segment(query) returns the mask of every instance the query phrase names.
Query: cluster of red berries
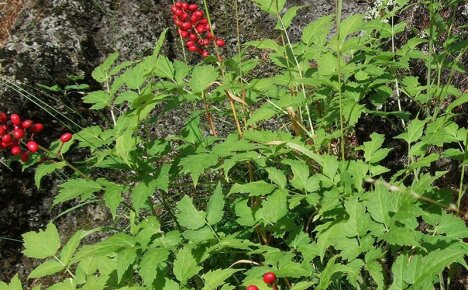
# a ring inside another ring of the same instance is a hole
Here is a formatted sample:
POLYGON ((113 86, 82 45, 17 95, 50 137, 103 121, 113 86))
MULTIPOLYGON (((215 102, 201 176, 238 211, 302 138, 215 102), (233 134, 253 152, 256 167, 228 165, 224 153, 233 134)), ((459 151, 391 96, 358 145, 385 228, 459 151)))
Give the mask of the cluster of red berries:
MULTIPOLYGON (((274 272, 268 272, 263 275, 263 280, 265 283, 273 286, 273 289, 277 289, 276 288, 275 282, 277 278, 274 272)), ((258 290, 260 289, 256 286, 254 285, 250 285, 248 286, 247 286, 246 290, 258 290)))
POLYGON ((190 52, 198 52, 203 57, 208 57, 211 53, 206 49, 213 41, 217 46, 222 47, 225 45, 225 40, 217 38, 212 34, 208 19, 204 17, 203 11, 199 9, 197 4, 189 4, 186 2, 176 2, 171 8, 175 25, 179 28, 178 33, 184 40, 187 47, 190 52))
MULTIPOLYGON (((35 123, 31 120, 28 119, 23 121, 18 114, 12 114, 9 116, 3 112, 0 112, 0 150, 9 150, 13 156, 19 156, 21 161, 27 162, 29 158, 29 154, 37 152, 39 149, 39 145, 34 141, 34 137, 44 129, 43 123, 35 123), (24 151, 21 145, 25 143, 26 148, 24 151)), ((72 133, 65 133, 60 137, 60 141, 64 143, 72 139, 72 133)))

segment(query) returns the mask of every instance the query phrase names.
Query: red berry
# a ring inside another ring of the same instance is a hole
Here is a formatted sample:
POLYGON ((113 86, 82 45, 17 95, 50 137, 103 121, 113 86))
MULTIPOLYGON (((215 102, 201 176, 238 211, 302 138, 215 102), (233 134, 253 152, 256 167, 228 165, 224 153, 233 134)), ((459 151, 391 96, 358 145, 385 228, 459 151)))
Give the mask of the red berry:
POLYGON ((183 22, 181 26, 180 25, 181 29, 182 30, 187 30, 191 29, 192 25, 191 22, 183 22))
POLYGON ((12 137, 8 134, 6 135, 4 135, 1 140, 2 142, 3 143, 7 145, 7 146, 11 144, 12 140, 12 137))
POLYGON ((198 5, 196 4, 190 4, 188 7, 188 9, 192 11, 196 11, 198 9, 198 5))
POLYGON ((216 45, 222 47, 225 45, 225 41, 222 39, 217 39, 216 41, 216 45))
POLYGON ((248 286, 247 286, 246 290, 258 290, 260 289, 256 286, 254 285, 250 285, 248 286))
POLYGON ((186 38, 189 36, 189 32, 183 30, 179 30, 179 35, 183 38, 185 39, 186 38))
POLYGON ((22 128, 26 129, 30 128, 33 124, 34 123, 30 120, 25 120, 24 122, 23 120, 22 127, 22 128))
POLYGON ((267 284, 273 284, 276 280, 276 275, 272 272, 268 272, 263 275, 263 281, 267 284))
POLYGON ((190 46, 189 45, 188 50, 191 52, 196 52, 197 51, 197 47, 194 45, 190 46))
POLYGON ((181 20, 186 20, 189 16, 189 14, 184 12, 182 15, 181 17, 180 15, 181 20))
POLYGON ((19 115, 17 114, 13 114, 10 116, 11 122, 15 125, 19 125, 21 123, 21 119, 19 115))
POLYGON ((20 146, 14 146, 13 148, 12 146, 11 153, 13 155, 19 155, 23 152, 22 151, 20 146))
POLYGON ((203 17, 203 11, 199 10, 196 11, 192 14, 195 15, 200 18, 203 17))
POLYGON ((190 40, 191 41, 187 41, 186 44, 187 47, 194 46, 195 44, 195 42, 190 40))
POLYGON ((189 39, 193 41, 197 39, 198 38, 196 34, 192 33, 189 35, 189 39))
POLYGON ((20 157, 21 161, 23 162, 27 162, 29 159, 29 152, 25 151, 27 152, 23 152, 20 157))
POLYGON ((64 134, 60 137, 60 141, 64 143, 70 141, 72 137, 72 134, 70 133, 66 133, 64 134))
POLYGON ((210 42, 208 39, 201 39, 199 42, 200 45, 207 46, 211 43, 210 42))
POLYGON ((174 13, 177 11, 177 6, 173 5, 171 7, 171 12, 174 13))
POLYGON ((20 139, 24 137, 24 130, 19 128, 17 130, 16 128, 13 132, 13 136, 17 139, 20 139))
POLYGON ((44 128, 44 126, 40 123, 35 123, 37 124, 33 124, 31 127, 31 131, 34 133, 37 133, 41 132, 44 128))
POLYGON ((200 17, 196 15, 192 15, 190 19, 193 24, 194 22, 194 24, 198 21, 200 17))
POLYGON ((182 7, 182 3, 180 2, 176 2, 175 5, 177 8, 181 8, 182 7))
POLYGON ((210 54, 207 50, 203 50, 201 54, 202 57, 205 58, 209 56, 210 56, 210 54))
POLYGON ((7 121, 7 116, 4 112, 0 112, 0 124, 6 123, 7 121))
POLYGON ((209 21, 205 18, 202 19, 198 22, 201 24, 207 24, 208 22, 209 21))
POLYGON ((34 141, 29 141, 26 145, 28 149, 31 153, 34 153, 38 151, 39 149, 39 145, 34 141))
POLYGON ((187 10, 189 8, 189 4, 185 2, 183 2, 182 5, 182 9, 187 10))
POLYGON ((199 25, 196 27, 196 31, 200 34, 204 32, 205 32, 205 25, 199 25))
POLYGON ((206 34, 206 38, 208 39, 212 39, 215 37, 213 35, 209 30, 206 34))
POLYGON ((0 125, 0 136, 5 134, 7 130, 7 126, 5 125, 0 125))
POLYGON ((181 16, 182 16, 184 12, 182 11, 184 10, 178 9, 174 12, 175 15, 180 17, 181 16))

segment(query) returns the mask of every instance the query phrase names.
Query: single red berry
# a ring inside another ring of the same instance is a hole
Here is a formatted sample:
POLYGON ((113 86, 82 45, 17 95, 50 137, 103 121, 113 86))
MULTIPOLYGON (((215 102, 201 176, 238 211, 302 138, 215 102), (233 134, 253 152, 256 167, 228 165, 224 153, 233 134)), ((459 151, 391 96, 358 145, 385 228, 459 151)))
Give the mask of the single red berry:
POLYGON ((223 47, 225 45, 225 41, 222 39, 217 39, 216 41, 216 45, 220 47, 223 47))
POLYGON ((64 134, 60 137, 60 141, 64 143, 70 141, 72 138, 72 134, 70 133, 66 133, 64 134))
POLYGON ((12 138, 9 134, 5 135, 4 135, 1 140, 1 142, 7 145, 7 146, 10 145, 13 139, 12 138))
POLYGON ((175 15, 180 17, 181 16, 182 16, 184 12, 182 11, 184 10, 178 9, 174 12, 175 15))
POLYGON ((0 125, 0 136, 1 136, 5 134, 7 130, 7 126, 5 125, 0 125))
POLYGON ((196 52, 197 51, 197 47, 194 45, 190 46, 189 45, 188 50, 191 52, 196 52))
POLYGON ((199 25, 196 27, 196 31, 200 34, 204 32, 205 32, 205 25, 199 25))
POLYGON ((248 286, 247 286, 246 290, 258 290, 260 289, 256 286, 254 285, 250 285, 248 286))
POLYGON ((31 126, 31 130, 33 133, 37 133, 41 132, 44 128, 44 126, 40 123, 36 123, 31 126))
POLYGON ((214 39, 214 38, 213 34, 209 31, 206 33, 206 38, 212 40, 210 39, 214 39))
POLYGON ((11 121, 14 125, 18 125, 21 124, 21 119, 19 115, 17 114, 12 114, 10 117, 11 121))
POLYGON ((211 29, 210 25, 207 23, 205 25, 205 29, 206 31, 210 31, 211 29))
POLYGON ((263 281, 267 284, 273 284, 276 280, 276 275, 272 272, 268 272, 263 275, 263 281))
POLYGON ((179 33, 181 37, 185 39, 186 38, 189 36, 189 32, 183 30, 179 30, 179 33))
POLYGON ((17 139, 20 139, 24 137, 24 130, 19 128, 17 130, 16 128, 13 132, 13 136, 17 139))
POLYGON ((196 11, 192 14, 195 15, 200 18, 203 17, 203 13, 204 15, 203 11, 199 10, 196 11))
POLYGON ((187 41, 186 44, 187 47, 194 46, 195 44, 195 42, 191 40, 189 41, 187 41))
POLYGON ((30 128, 33 124, 34 123, 30 120, 25 120, 24 122, 23 120, 22 127, 22 128, 26 129, 30 128))
POLYGON ((173 5, 171 7, 171 12, 174 13, 177 11, 177 6, 173 5))
POLYGON ((38 151, 39 149, 39 145, 34 141, 29 141, 26 145, 28 149, 31 153, 34 153, 38 151))
POLYGON ((210 56, 210 54, 207 50, 203 50, 201 54, 202 57, 205 58, 209 56, 210 56))
POLYGON ((0 112, 0 124, 3 124, 7 122, 7 116, 4 112, 0 112))
POLYGON ((201 39, 199 42, 200 45, 204 46, 208 46, 210 43, 211 42, 207 39, 201 39))
POLYGON ((192 23, 190 22, 183 22, 181 26, 181 30, 186 30, 184 31, 191 29, 192 25, 192 23))
POLYGON ((197 39, 198 38, 196 34, 192 33, 190 33, 189 38, 189 39, 193 41, 197 39))
POLYGON ((190 4, 188 7, 188 9, 192 11, 196 11, 198 9, 198 5, 196 4, 190 4))
POLYGON ((11 153, 13 155, 19 155, 23 152, 22 151, 20 146, 14 146, 13 148, 12 146, 11 153))
POLYGON ((176 2, 175 5, 177 8, 181 8, 182 7, 182 3, 180 2, 176 2))
POLYGON ((185 2, 183 2, 182 5, 182 9, 187 10, 189 8, 189 4, 185 2))
POLYGON ((180 16, 181 21, 182 20, 185 21, 189 16, 189 14, 185 12, 180 16))
POLYGON ((208 22, 207 18, 204 18, 200 20, 199 23, 202 24, 207 24, 208 22))
POLYGON ((20 157, 20 158, 22 162, 27 162, 29 159, 29 152, 26 151, 22 153, 20 157))
POLYGON ((198 21, 200 17, 196 15, 192 15, 190 19, 193 24, 194 24, 198 21))

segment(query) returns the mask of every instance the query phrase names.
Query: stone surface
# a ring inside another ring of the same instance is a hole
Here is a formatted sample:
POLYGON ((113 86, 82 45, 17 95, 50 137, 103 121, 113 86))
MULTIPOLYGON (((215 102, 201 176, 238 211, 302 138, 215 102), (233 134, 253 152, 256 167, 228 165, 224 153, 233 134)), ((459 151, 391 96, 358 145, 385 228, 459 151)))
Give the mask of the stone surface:
MULTIPOLYGON (((120 51, 122 60, 133 59, 148 54, 152 49, 159 35, 166 27, 170 28, 163 52, 171 58, 182 58, 181 50, 169 11, 170 0, 25 0, 23 8, 11 30, 9 39, 0 50, 0 93, 2 97, 0 111, 16 112, 47 123, 44 142, 58 137, 63 127, 77 128, 67 118, 84 125, 100 121, 100 116, 90 115, 80 101, 81 92, 70 92, 52 95, 38 89, 37 84, 56 85, 64 86, 71 83, 67 75, 84 75, 84 82, 90 82, 95 88, 99 86, 90 79, 91 71, 112 51, 120 51), (59 112, 51 112, 56 118, 52 117, 38 104, 41 100, 55 107, 59 112), (15 83, 31 94, 32 101, 12 87, 15 83)), ((37 190, 33 183, 33 170, 28 170, 22 174, 17 173, 21 170, 19 164, 13 164, 12 171, 0 164, 0 218, 2 222, 0 228, 0 280, 9 280, 15 272, 19 271, 23 278, 34 264, 20 257, 21 244, 17 241, 6 240, 2 238, 20 239, 23 232, 40 228, 52 217, 60 213, 60 208, 49 210, 58 180, 46 178, 42 190, 37 190)), ((240 42, 266 37, 275 37, 274 25, 275 19, 264 14, 248 0, 237 0, 240 20, 240 42)), ((208 1, 216 33, 227 41, 225 54, 235 53, 236 45, 234 0, 208 1)), ((288 5, 308 5, 299 12, 290 29, 291 36, 294 40, 299 37, 304 26, 318 17, 333 12, 335 0, 288 0, 288 5)), ((69 224, 70 231, 81 222, 76 216, 80 214, 84 220, 93 220, 92 212, 79 211, 62 219, 60 223, 69 224)), ((164 129, 174 131, 182 126, 180 114, 172 114, 160 124, 164 129)), ((367 6, 367 2, 345 1, 344 14, 363 12, 367 6)), ((198 58, 190 56, 189 60, 195 62, 198 58)))

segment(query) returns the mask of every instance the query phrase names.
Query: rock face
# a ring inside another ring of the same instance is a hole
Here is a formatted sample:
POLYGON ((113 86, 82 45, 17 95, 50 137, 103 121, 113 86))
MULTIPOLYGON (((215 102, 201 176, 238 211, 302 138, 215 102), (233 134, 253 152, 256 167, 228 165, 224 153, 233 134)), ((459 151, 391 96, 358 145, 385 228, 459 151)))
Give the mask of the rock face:
MULTIPOLYGON (((84 74, 84 82, 97 86, 90 78, 92 69, 100 63, 108 53, 119 50, 122 59, 133 59, 147 54, 151 51, 159 35, 166 27, 170 27, 163 52, 171 58, 183 58, 176 32, 173 26, 169 8, 172 0, 15 0, 7 0, 10 5, 14 2, 23 7, 9 33, 9 38, 0 50, 0 93, 2 97, 0 111, 15 112, 46 123, 45 142, 58 137, 64 126, 60 123, 65 118, 85 123, 96 120, 80 102, 80 92, 47 94, 37 88, 37 84, 62 86, 72 83, 67 76, 84 74), (39 101, 44 101, 59 111, 47 113, 39 101), (24 93, 20 93, 14 85, 19 85, 31 94, 29 98, 37 98, 33 103, 24 93)), ((46 179, 42 190, 37 190, 33 183, 33 171, 27 170, 22 174, 19 164, 12 164, 12 171, 0 164, 0 252, 0 280, 9 280, 15 272, 29 271, 23 268, 28 262, 20 259, 21 242, 2 238, 20 239, 22 233, 42 226, 53 216, 61 212, 57 209, 49 211, 56 182, 52 179, 46 179)), ((235 31, 235 1, 240 19, 240 42, 267 37, 275 37, 273 30, 275 19, 267 16, 249 0, 217 0, 208 2, 216 33, 226 41, 225 54, 234 53, 237 43, 235 31)), ((323 15, 333 13, 335 0, 287 0, 288 5, 306 5, 298 14, 290 30, 292 39, 299 37, 302 29, 306 24, 323 15)), ((344 14, 363 12, 368 4, 357 1, 344 1, 344 14)), ((66 223, 75 223, 69 215, 66 223)), ((197 61, 196 57, 190 56, 188 60, 197 61)))

